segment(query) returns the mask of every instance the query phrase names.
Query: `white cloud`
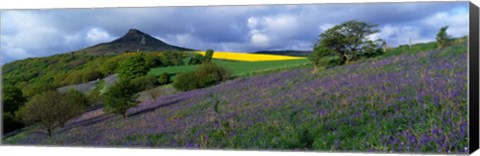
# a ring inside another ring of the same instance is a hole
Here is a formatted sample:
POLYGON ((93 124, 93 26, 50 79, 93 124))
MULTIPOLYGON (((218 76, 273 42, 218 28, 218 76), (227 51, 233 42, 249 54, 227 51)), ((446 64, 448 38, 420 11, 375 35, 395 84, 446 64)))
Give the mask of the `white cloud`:
POLYGON ((109 41, 113 39, 107 32, 101 29, 97 28, 92 28, 94 29, 90 29, 86 34, 86 40, 87 38, 88 42, 95 43, 105 42, 109 41))
POLYGON ((268 36, 257 31, 252 31, 251 34, 251 39, 250 41, 254 46, 259 47, 264 47, 262 48, 269 46, 269 44, 270 40, 268 36))
POLYGON ((426 42, 433 41, 434 38, 433 38, 426 36, 422 36, 421 33, 422 29, 420 27, 408 26, 400 26, 386 25, 384 26, 379 28, 380 30, 381 31, 368 37, 373 40, 379 39, 383 39, 386 40, 388 45, 394 47, 400 45, 409 44, 411 38, 413 44, 416 43, 426 42))
POLYGON ((247 21, 247 25, 249 29, 249 40, 252 45, 259 48, 266 48, 280 44, 286 40, 290 39, 296 35, 298 35, 298 29, 301 28, 297 17, 292 15, 281 14, 279 15, 259 17, 250 17, 247 21))
POLYGON ((317 28, 323 32, 333 27, 335 25, 328 23, 326 23, 321 25, 317 28))
POLYGON ((441 27, 445 26, 449 26, 450 27, 446 30, 448 34, 453 36, 454 37, 459 37, 467 35, 469 31, 469 14, 467 10, 459 9, 454 9, 447 12, 440 12, 430 17, 426 18, 423 22, 423 24, 432 28, 436 31, 438 31, 441 27))

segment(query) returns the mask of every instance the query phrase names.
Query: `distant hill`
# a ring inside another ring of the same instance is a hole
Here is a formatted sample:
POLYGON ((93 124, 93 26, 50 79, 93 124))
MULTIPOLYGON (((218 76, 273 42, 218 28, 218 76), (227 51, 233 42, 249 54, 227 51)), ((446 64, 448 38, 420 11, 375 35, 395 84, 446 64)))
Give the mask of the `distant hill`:
POLYGON ((296 56, 307 56, 313 51, 308 51, 292 50, 277 50, 275 51, 258 51, 254 53, 259 54, 272 54, 279 55, 296 56))
POLYGON ((98 44, 93 46, 78 50, 73 52, 77 54, 90 54, 97 55, 116 54, 125 52, 148 51, 191 51, 194 49, 185 48, 172 45, 168 44, 149 35, 136 29, 130 29, 124 36, 115 40, 111 42, 98 44))

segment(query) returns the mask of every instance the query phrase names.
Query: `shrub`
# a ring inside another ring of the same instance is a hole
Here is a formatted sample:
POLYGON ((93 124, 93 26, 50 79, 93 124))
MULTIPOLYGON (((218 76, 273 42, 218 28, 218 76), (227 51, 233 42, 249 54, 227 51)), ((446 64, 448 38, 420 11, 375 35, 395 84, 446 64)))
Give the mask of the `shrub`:
POLYGON ((197 78, 193 75, 195 75, 195 72, 193 71, 185 73, 181 74, 178 74, 175 78, 174 82, 173 83, 174 88, 178 89, 176 90, 185 91, 192 90, 198 88, 197 85, 197 78))
POLYGON ((200 65, 198 69, 195 72, 195 77, 197 78, 198 84, 198 88, 202 88, 217 84, 230 78, 230 73, 224 68, 216 65, 212 63, 206 63, 201 65, 200 65))
POLYGON ((86 83, 90 81, 96 80, 102 78, 103 78, 103 74, 100 72, 96 70, 87 70, 83 72, 82 79, 83 83, 86 83))
POLYGON ((143 76, 136 78, 131 81, 132 85, 133 85, 140 90, 144 90, 154 88, 154 87, 159 85, 159 83, 155 77, 150 75, 147 75, 143 76))
POLYGON ((120 80, 120 81, 116 83, 107 90, 104 97, 104 110, 111 113, 120 114, 122 115, 125 120, 126 116, 126 111, 130 108, 136 106, 139 102, 135 99, 139 96, 137 94, 138 90, 135 86, 131 84, 129 80, 120 80))
POLYGON ((158 79, 158 83, 161 85, 167 84, 170 83, 170 77, 168 73, 165 72, 161 74, 158 79))
POLYGON ((230 78, 230 72, 225 69, 225 68, 218 66, 213 63, 205 63, 201 65, 194 71, 181 74, 177 75, 173 85, 176 89, 182 91, 186 91, 200 88, 204 88, 213 85, 217 84, 230 78))

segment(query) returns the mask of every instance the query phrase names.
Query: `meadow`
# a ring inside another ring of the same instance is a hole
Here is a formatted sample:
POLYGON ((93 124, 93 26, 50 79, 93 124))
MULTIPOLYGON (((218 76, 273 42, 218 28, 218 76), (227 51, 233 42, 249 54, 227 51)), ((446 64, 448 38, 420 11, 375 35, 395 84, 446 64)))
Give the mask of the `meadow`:
MULTIPOLYGON (((138 106, 128 110, 128 118, 101 113, 101 109, 90 112, 60 128, 54 130, 56 135, 49 137, 37 127, 30 127, 17 135, 3 139, 5 144, 61 145, 76 146, 115 147, 120 146, 139 147, 233 149, 351 151, 446 153, 468 153, 467 70, 467 52, 466 43, 461 43, 442 50, 422 49, 401 54, 397 52, 378 58, 369 59, 327 69, 315 74, 311 73, 312 68, 292 68, 271 73, 238 78, 212 87, 162 96, 152 100, 146 100, 138 106)), ((238 75, 285 64, 288 61, 250 62, 237 62, 214 60, 215 63, 227 65, 238 75)), ((150 74, 172 71, 192 70, 196 66, 153 68, 150 74)), ((307 60, 291 60, 290 64, 305 64, 307 60)))
MULTIPOLYGON (((309 61, 305 58, 300 59, 285 60, 263 61, 250 62, 244 61, 238 61, 220 60, 214 59, 213 62, 218 65, 222 66, 228 69, 232 72, 233 76, 239 77, 264 72, 288 68, 292 68, 302 66, 309 64, 309 61)), ((183 73, 195 70, 198 65, 186 65, 184 66, 178 66, 162 67, 154 68, 150 69, 148 74, 156 76, 160 75, 165 72, 171 75, 175 75, 179 73, 183 73)), ((214 58, 218 54, 214 53, 214 58)), ((249 56, 258 55, 256 54, 252 54, 249 56)))

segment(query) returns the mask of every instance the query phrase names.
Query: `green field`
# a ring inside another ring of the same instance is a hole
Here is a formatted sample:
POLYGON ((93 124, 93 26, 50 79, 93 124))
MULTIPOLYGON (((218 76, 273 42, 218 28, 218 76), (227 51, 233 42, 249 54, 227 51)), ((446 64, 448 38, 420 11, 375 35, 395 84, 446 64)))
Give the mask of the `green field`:
MULTIPOLYGON (((292 67, 301 66, 305 65, 309 63, 308 59, 302 59, 298 60, 292 60, 272 61, 250 62, 231 61, 219 60, 213 60, 213 62, 228 69, 232 72, 233 76, 242 76, 255 73, 274 70, 282 69, 292 67)), ((172 75, 175 75, 179 73, 184 73, 189 71, 193 71, 198 65, 189 65, 185 66, 161 67, 151 69, 148 74, 151 75, 157 76, 165 72, 172 75)))

